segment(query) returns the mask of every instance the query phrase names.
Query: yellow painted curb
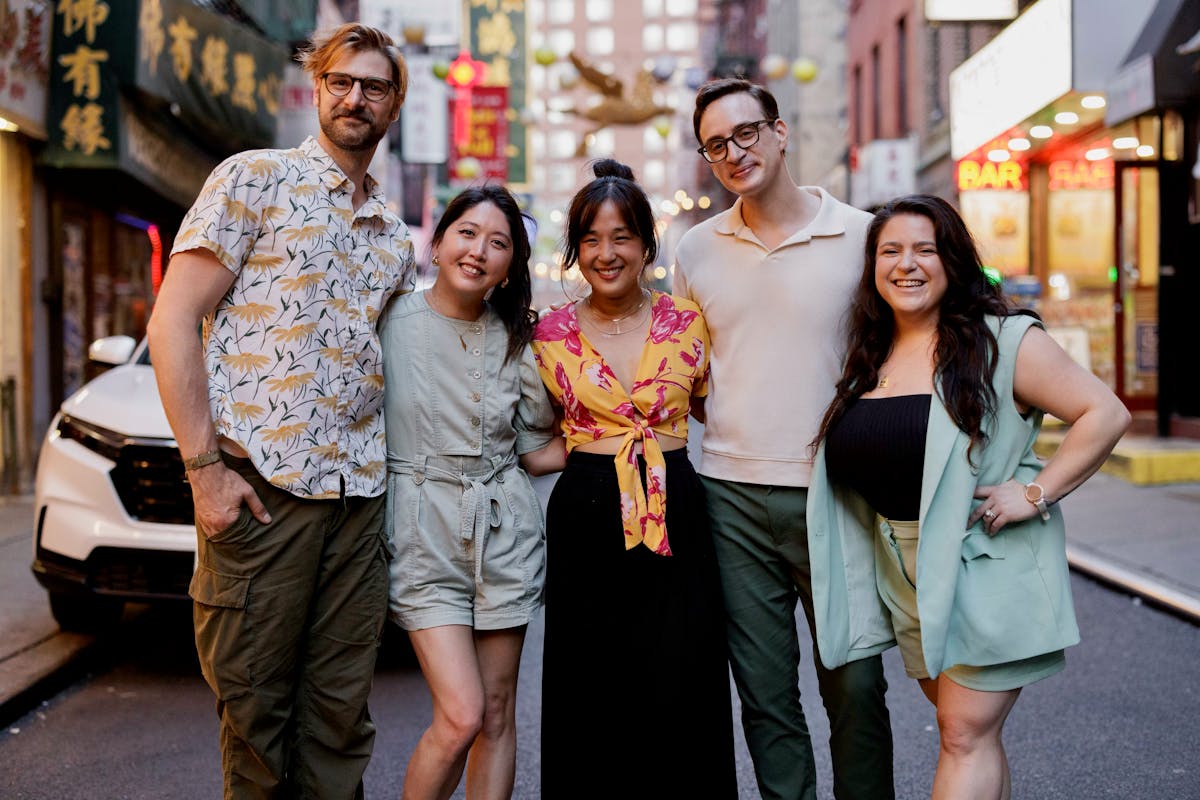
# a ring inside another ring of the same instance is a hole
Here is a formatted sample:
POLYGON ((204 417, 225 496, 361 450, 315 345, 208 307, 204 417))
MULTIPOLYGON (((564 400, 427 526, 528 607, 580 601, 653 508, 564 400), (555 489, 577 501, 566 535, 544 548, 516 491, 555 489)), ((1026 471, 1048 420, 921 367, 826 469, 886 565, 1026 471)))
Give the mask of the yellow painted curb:
MULTIPOLYGON (((1105 473, 1137 485, 1153 485, 1200 481, 1200 442, 1193 444, 1189 441, 1176 439, 1160 440, 1158 444, 1146 445, 1154 440, 1140 438, 1128 443, 1119 443, 1100 470, 1105 473)), ((1066 433, 1057 431, 1044 431, 1035 443, 1034 451, 1042 460, 1052 457, 1066 433)))

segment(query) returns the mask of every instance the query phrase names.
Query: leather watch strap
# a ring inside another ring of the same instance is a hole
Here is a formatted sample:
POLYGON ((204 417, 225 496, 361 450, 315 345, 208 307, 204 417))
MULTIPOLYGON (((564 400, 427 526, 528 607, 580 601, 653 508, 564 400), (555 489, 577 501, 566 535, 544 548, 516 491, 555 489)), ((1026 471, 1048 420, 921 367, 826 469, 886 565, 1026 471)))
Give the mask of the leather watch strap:
POLYGON ((217 462, 221 460, 220 450, 214 449, 197 455, 192 457, 183 459, 183 463, 185 471, 191 471, 217 462))

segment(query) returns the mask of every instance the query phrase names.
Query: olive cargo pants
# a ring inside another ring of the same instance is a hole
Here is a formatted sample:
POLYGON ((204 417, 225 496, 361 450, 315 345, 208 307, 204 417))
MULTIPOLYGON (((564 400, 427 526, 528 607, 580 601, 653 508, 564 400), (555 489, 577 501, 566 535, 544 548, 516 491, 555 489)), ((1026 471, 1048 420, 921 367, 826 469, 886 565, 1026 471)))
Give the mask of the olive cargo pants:
POLYGON ((375 731, 366 706, 385 617, 388 591, 383 497, 305 500, 269 485, 247 460, 224 455, 227 464, 245 477, 269 510, 273 522, 263 526, 244 508, 233 526, 208 538, 198 532, 197 568, 191 583, 196 646, 204 677, 217 696, 225 798, 312 797, 333 800, 362 797, 361 778, 371 754, 375 731))

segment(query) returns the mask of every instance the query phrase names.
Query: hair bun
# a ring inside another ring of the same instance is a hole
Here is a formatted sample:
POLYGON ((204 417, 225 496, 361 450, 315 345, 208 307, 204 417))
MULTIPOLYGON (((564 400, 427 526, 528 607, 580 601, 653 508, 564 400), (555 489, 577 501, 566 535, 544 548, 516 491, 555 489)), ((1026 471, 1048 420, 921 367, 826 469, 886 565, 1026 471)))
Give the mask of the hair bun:
POLYGON ((630 167, 614 159, 608 158, 595 161, 592 167, 595 178, 614 177, 634 181, 634 173, 630 167))

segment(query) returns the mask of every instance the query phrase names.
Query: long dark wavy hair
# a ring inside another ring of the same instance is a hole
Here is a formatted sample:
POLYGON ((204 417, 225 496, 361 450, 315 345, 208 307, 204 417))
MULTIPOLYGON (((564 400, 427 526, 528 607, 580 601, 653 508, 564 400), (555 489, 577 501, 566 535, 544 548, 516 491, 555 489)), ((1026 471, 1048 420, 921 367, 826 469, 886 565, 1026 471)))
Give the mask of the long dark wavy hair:
POLYGON ((508 333, 506 361, 518 356, 531 341, 537 318, 536 312, 531 310, 532 286, 529 265, 531 247, 525 222, 528 215, 522 212, 515 198, 506 188, 495 183, 465 189, 449 202, 432 234, 431 249, 439 245, 448 229, 470 209, 482 203, 491 203, 507 218, 512 246, 512 257, 505 285, 496 285, 487 301, 500 317, 508 333))
POLYGON ((570 204, 564 244, 564 261, 562 267, 564 272, 578 262, 580 243, 591 227, 604 202, 611 201, 630 230, 640 238, 645 249, 645 260, 643 266, 654 263, 657 257, 658 243, 652 208, 644 191, 636 181, 630 167, 613 159, 599 159, 591 165, 596 177, 576 193, 570 204))
POLYGON ((997 399, 992 383, 998 360, 998 342, 984 319, 989 315, 1003 317, 1022 312, 1009 305, 998 286, 986 278, 975 242, 961 217, 951 205, 937 196, 916 194, 893 199, 880 209, 867 229, 863 273, 853 297, 849 319, 849 340, 845 368, 836 387, 836 395, 823 417, 814 446, 820 442, 845 413, 849 406, 877 384, 880 368, 892 349, 895 322, 892 310, 875 287, 875 261, 879 238, 886 223, 898 215, 920 215, 932 221, 937 252, 949 282, 939 308, 934 382, 940 385, 941 398, 955 425, 971 437, 970 453, 987 440, 983 422, 996 411, 997 399))

